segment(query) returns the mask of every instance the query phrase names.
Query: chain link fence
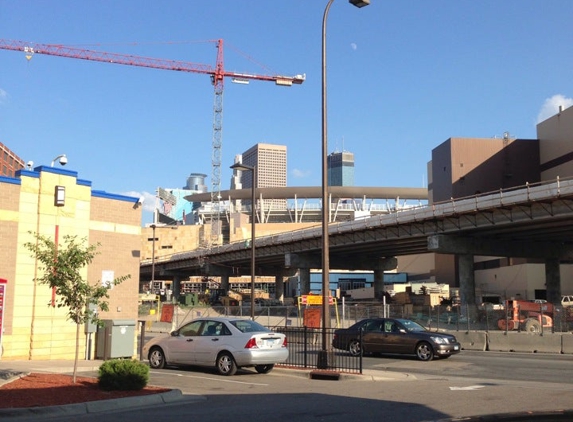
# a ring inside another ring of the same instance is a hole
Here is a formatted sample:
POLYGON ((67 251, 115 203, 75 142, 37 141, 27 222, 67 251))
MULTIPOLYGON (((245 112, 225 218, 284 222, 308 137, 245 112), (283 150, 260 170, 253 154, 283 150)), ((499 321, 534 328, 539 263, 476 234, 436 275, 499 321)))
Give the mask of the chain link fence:
MULTIPOLYGON (((524 331, 540 333, 547 332, 563 333, 573 331, 573 307, 553 306, 551 311, 544 310, 543 304, 533 304, 533 308, 523 309, 518 305, 516 309, 505 309, 505 305, 465 306, 418 306, 393 304, 385 305, 379 302, 361 302, 357 303, 347 303, 329 307, 330 315, 330 326, 334 328, 346 328, 363 319, 383 317, 411 319, 432 330, 475 331, 524 331), (536 325, 532 320, 539 321, 536 325)), ((257 305, 254 310, 255 320, 268 327, 300 327, 309 326, 306 314, 308 309, 317 308, 317 306, 267 306, 257 305)), ((208 316, 221 316, 250 318, 250 306, 191 306, 179 305, 174 326, 179 326, 196 318, 208 316)), ((139 311, 141 315, 147 315, 151 312, 158 312, 151 306, 141 305, 139 311)))

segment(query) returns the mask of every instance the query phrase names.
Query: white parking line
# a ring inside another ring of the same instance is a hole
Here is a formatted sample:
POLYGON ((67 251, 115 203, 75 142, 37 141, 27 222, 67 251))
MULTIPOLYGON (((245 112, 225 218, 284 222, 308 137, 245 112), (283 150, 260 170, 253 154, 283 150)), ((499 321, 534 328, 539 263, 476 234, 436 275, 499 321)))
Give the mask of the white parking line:
POLYGON ((250 382, 236 381, 231 379, 219 378, 215 378, 199 376, 182 374, 178 373, 160 372, 150 371, 150 373, 161 375, 167 375, 179 377, 183 377, 197 379, 216 381, 228 383, 239 384, 249 385, 262 386, 267 386, 270 384, 256 383, 250 382))

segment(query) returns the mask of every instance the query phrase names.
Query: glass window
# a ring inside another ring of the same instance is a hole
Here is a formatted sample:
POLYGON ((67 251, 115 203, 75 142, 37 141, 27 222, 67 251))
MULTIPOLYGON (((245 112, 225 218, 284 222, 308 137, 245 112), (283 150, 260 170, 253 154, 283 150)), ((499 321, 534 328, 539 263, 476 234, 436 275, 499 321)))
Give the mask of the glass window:
POLYGON ((197 336, 199 332, 203 321, 195 321, 190 323, 183 326, 179 331, 179 335, 187 337, 192 336, 197 336))

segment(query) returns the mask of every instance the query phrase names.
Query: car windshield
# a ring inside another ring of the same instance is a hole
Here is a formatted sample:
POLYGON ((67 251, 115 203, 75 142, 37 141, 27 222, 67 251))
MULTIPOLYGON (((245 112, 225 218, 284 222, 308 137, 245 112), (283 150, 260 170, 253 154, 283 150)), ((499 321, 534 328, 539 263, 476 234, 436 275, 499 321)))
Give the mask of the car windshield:
POLYGON ((427 331, 424 327, 417 323, 411 320, 403 319, 398 319, 397 321, 401 323, 407 330, 412 332, 421 331, 427 331))
POLYGON ((253 332, 269 332, 269 329, 254 321, 250 320, 242 319, 237 320, 233 320, 229 322, 234 326, 240 331, 244 333, 253 332))

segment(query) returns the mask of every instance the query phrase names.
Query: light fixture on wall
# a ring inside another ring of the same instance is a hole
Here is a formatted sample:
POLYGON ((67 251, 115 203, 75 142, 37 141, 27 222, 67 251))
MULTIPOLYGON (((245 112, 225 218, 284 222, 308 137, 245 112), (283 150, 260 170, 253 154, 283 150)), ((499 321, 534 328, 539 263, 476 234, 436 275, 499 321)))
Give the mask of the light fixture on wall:
POLYGON ((61 186, 57 185, 55 187, 54 201, 54 205, 60 207, 65 205, 65 186, 61 186))
POLYGON ((65 166, 67 163, 68 162, 66 154, 61 154, 54 158, 51 163, 51 167, 54 167, 55 161, 58 160, 59 160, 60 165, 65 166))

